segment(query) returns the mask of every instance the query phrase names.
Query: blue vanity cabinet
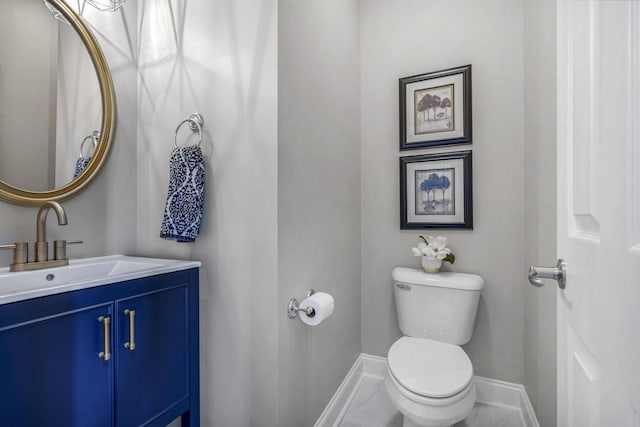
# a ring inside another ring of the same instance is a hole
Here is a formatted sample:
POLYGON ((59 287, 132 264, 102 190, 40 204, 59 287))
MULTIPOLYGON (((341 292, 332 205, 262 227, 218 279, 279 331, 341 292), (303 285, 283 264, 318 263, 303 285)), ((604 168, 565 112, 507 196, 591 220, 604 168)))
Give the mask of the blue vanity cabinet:
POLYGON ((144 425, 163 412, 189 399, 189 329, 188 290, 187 286, 180 286, 122 300, 116 301, 116 311, 118 318, 118 347, 116 363, 116 409, 118 425, 144 425), (133 331, 134 341, 130 340, 133 331))
POLYGON ((199 426, 198 287, 198 268, 180 271, 13 303, 0 305, 0 426, 105 427, 155 426, 164 427, 177 417, 182 417, 182 426, 199 426), (109 360, 104 359, 106 335, 111 352, 109 360), (109 318, 109 326, 105 327, 104 318, 109 318))
POLYGON ((94 426, 107 427, 113 425, 112 399, 113 367, 111 363, 102 361, 97 355, 102 350, 103 340, 97 319, 101 316, 111 316, 112 304, 95 306, 49 315, 46 311, 17 323, 0 327, 0 426, 94 426))

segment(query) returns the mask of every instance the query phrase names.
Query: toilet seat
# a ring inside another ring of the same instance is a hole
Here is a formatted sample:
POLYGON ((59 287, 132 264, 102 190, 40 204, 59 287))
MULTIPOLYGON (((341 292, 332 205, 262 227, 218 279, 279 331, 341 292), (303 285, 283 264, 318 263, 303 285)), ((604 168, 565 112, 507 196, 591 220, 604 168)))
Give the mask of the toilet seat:
POLYGON ((411 395, 415 395, 431 399, 444 399, 454 396, 468 388, 471 383, 473 374, 472 364, 465 352, 459 346, 422 338, 402 337, 391 346, 388 353, 388 369, 394 380, 411 395))
POLYGON ((453 396, 445 398, 429 398, 411 392, 398 383, 391 373, 388 365, 384 383, 388 396, 393 404, 404 416, 403 426, 441 427, 450 426, 466 418, 471 412, 474 406, 476 398, 476 390, 475 385, 472 381, 463 391, 453 396))

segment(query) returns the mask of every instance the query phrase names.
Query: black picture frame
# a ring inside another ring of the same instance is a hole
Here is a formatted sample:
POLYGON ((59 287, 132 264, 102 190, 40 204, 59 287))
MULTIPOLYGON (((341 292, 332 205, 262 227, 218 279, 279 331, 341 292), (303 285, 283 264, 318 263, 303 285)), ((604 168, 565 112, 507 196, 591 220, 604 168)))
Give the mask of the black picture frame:
POLYGON ((471 64, 458 67, 412 76, 399 79, 399 96, 400 130, 399 137, 401 151, 447 145, 472 144, 472 97, 471 64), (438 105, 434 105, 432 99, 438 98, 438 105))
POLYGON ((441 228, 446 229, 473 229, 472 159, 471 150, 442 153, 400 157, 400 228, 404 230, 441 228))

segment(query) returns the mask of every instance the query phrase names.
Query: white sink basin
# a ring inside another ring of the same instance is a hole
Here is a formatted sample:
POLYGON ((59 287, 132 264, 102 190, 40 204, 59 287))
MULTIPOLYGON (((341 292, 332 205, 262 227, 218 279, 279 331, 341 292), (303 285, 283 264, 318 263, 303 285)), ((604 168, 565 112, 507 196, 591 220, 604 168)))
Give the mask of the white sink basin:
POLYGON ((160 274, 200 267, 201 262, 163 259, 131 257, 120 255, 73 260, 67 266, 24 272, 9 272, 9 268, 0 268, 0 305, 23 300, 103 285, 160 274))

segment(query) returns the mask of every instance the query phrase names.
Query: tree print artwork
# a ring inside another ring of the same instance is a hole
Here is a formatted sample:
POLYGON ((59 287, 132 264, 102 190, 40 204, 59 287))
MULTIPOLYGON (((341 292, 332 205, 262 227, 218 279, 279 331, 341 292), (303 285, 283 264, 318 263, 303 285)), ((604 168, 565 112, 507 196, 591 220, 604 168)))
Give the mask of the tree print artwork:
POLYGON ((416 182, 415 209, 416 214, 421 215, 455 215, 455 195, 454 168, 440 169, 418 170, 415 173, 416 182))
MULTIPOLYGON (((472 155, 471 150, 463 151, 457 151, 404 156, 399 158, 400 174, 399 186, 400 190, 400 229, 405 230, 434 228, 473 229, 472 155)), ((447 114, 442 106, 438 113, 447 114)), ((429 116, 433 119, 433 112, 429 110, 429 116)), ((443 97, 439 105, 443 105, 443 97)))
MULTIPOLYGON (((399 78, 399 133, 400 151, 447 145, 472 143, 472 111, 471 65, 458 67, 399 78)), ((459 207, 458 211, 462 211, 464 207, 459 207)))
POLYGON ((449 131, 453 130, 455 126, 453 114, 454 84, 432 88, 428 88, 414 91, 415 113, 415 133, 420 134, 449 131))

